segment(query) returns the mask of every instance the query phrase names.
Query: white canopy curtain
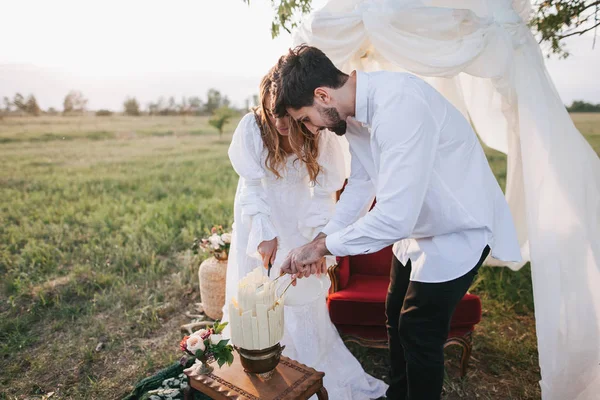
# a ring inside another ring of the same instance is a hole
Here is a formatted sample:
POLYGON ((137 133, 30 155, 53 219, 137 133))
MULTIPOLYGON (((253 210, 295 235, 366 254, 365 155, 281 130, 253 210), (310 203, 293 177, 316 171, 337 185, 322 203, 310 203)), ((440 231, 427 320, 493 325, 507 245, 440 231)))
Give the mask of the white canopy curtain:
MULTIPOLYGON (((306 43, 322 49, 339 68, 348 73, 353 70, 406 70, 426 78, 470 119, 484 143, 509 155, 506 194, 515 220, 524 259, 531 260, 543 400, 597 399, 600 392, 600 160, 573 124, 546 70, 538 44, 526 24, 531 8, 528 0, 364 0, 330 0, 323 8, 313 13, 294 34, 294 45, 306 43)), ((508 266, 517 271, 523 264, 508 266)))

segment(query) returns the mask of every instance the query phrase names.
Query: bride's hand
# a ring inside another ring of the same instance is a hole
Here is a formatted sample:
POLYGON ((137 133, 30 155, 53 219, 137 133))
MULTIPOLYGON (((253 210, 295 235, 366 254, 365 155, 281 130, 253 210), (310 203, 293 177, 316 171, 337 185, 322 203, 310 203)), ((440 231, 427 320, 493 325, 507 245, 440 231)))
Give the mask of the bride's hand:
POLYGON ((315 275, 315 274, 319 277, 323 274, 327 273, 327 269, 326 258, 324 257, 317 261, 317 262, 310 265, 308 269, 310 270, 310 275, 315 275))
POLYGON ((327 264, 326 259, 324 256, 317 265, 317 275, 319 276, 322 274, 326 274, 327 272, 327 264))
POLYGON ((260 255, 262 259, 264 268, 268 268, 269 260, 272 265, 275 261, 277 251, 277 247, 278 243, 277 238, 266 241, 260 243, 257 250, 260 255))

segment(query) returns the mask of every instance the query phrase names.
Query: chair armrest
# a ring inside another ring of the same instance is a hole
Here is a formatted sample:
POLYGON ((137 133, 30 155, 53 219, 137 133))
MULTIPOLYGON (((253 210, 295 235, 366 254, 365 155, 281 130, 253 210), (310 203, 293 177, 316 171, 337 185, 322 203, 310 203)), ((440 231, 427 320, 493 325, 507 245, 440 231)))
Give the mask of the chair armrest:
POLYGON ((328 272, 332 285, 331 286, 330 293, 334 293, 345 288, 348 283, 350 272, 350 262, 349 257, 337 257, 337 264, 329 267, 328 272))
POLYGON ((334 293, 338 291, 339 289, 339 284, 338 273, 337 271, 339 267, 339 264, 334 264, 329 267, 327 271, 329 277, 331 282, 330 293, 334 293))

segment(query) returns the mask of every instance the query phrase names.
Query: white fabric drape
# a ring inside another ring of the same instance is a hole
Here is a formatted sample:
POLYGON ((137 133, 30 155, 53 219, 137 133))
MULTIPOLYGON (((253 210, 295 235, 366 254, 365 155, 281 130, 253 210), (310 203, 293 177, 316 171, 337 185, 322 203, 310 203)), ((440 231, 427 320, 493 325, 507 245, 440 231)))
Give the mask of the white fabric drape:
MULTIPOLYGON (((531 260, 543 400, 593 399, 600 390, 600 160, 573 124, 545 68, 538 44, 526 25, 531 8, 528 0, 330 0, 323 8, 313 13, 295 33, 294 44, 306 43, 321 48, 342 71, 405 70, 426 78, 470 119, 484 144, 508 154, 506 195, 515 222, 524 260, 531 260)), ((507 265, 516 271, 524 264, 507 265)))

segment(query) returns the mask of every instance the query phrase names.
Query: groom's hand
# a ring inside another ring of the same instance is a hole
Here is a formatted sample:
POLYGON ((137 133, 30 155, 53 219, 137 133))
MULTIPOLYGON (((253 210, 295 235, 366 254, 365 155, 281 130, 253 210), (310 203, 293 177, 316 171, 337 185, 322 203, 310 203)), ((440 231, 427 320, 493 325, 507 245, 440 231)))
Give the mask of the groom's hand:
POLYGON ((302 275, 305 277, 311 276, 311 265, 314 264, 318 265, 322 258, 329 253, 325 244, 325 236, 319 236, 309 243, 301 247, 295 249, 290 252, 282 265, 281 270, 286 273, 302 275))
POLYGON ((294 275, 298 272, 295 268, 295 266, 292 262, 291 256, 291 252, 290 252, 281 265, 280 270, 284 273, 292 275, 294 275))

